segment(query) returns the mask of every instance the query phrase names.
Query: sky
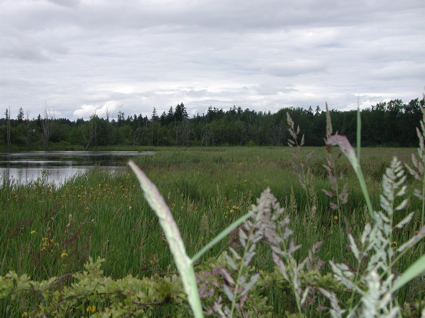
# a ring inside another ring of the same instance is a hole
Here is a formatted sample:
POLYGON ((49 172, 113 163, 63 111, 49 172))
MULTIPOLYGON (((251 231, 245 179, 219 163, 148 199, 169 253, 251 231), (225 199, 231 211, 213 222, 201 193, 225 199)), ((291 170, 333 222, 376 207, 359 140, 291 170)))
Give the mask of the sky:
POLYGON ((400 98, 406 103, 415 98, 423 98, 425 80, 425 1, 421 0, 154 0, 0 0, 0 117, 4 117, 5 110, 10 107, 12 118, 16 118, 20 106, 31 119, 45 113, 56 118, 87 119, 95 113, 99 116, 116 118, 119 110, 126 115, 141 114, 150 118, 155 106, 158 115, 183 102, 190 116, 206 113, 209 106, 227 110, 234 106, 252 110, 275 112, 284 107, 320 107, 323 111, 326 101, 330 108, 343 111, 356 108, 359 101, 361 109, 381 102, 400 98))

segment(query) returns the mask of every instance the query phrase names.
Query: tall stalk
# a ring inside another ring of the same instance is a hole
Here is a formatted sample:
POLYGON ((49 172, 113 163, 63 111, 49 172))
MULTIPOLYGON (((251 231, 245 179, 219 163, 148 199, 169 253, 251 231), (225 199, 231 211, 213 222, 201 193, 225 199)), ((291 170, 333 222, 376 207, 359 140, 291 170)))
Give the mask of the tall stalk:
MULTIPOLYGON (((420 160, 419 162, 416 157, 413 153, 412 156, 413 165, 417 169, 415 170, 406 164, 405 164, 412 176, 413 176, 422 183, 422 190, 415 190, 415 195, 422 201, 421 212, 421 227, 425 226, 424 225, 425 219, 425 175, 424 171, 425 159, 425 145, 424 141, 425 129, 425 108, 419 105, 423 116, 420 122, 421 129, 417 128, 417 135, 419 140, 418 156, 420 160)), ((422 309, 422 284, 419 284, 419 313, 422 309)), ((423 240, 421 240, 419 249, 419 253, 421 257, 424 255, 424 244, 423 240)), ((423 100, 425 103, 425 93, 423 100)))
POLYGON ((330 203, 331 210, 337 210, 338 217, 340 254, 340 260, 342 260, 344 255, 343 238, 342 228, 341 224, 342 218, 342 210, 341 212, 342 205, 347 204, 348 200, 348 195, 347 184, 344 185, 342 192, 340 192, 340 188, 338 182, 338 175, 336 167, 335 161, 332 155, 332 146, 327 143, 327 139, 329 139, 332 135, 333 130, 332 125, 331 118, 327 103, 326 104, 326 137, 325 141, 326 145, 326 149, 328 153, 327 158, 327 165, 324 166, 328 173, 328 178, 331 184, 331 188, 334 192, 329 190, 321 189, 325 194, 331 198, 335 197, 336 201, 330 203))

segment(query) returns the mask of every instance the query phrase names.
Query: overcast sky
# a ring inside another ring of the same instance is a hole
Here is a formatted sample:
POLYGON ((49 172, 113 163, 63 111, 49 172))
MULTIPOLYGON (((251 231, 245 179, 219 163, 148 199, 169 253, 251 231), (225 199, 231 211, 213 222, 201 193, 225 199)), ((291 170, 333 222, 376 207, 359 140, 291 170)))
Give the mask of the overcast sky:
POLYGON ((425 81, 425 0, 308 0, 268 0, 264 1, 242 0, 151 0, 0 0, 0 117, 4 117, 5 109, 10 106, 12 118, 16 118, 20 106, 32 118, 44 112, 45 106, 57 118, 87 118, 95 112, 102 117, 108 109, 114 118, 120 109, 127 115, 139 114, 151 116, 153 107, 157 109, 158 115, 183 101, 190 116, 205 113, 210 106, 227 110, 234 105, 259 111, 276 111, 284 107, 324 107, 326 100, 331 108, 345 110, 356 108, 358 95, 363 108, 384 100, 401 99, 405 102, 423 96, 425 81))

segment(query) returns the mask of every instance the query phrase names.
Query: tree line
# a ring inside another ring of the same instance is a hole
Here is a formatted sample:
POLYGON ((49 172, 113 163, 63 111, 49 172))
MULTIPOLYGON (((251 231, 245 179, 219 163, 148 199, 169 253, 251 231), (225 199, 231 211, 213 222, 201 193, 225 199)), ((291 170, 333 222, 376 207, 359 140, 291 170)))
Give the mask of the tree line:
MULTIPOLYGON (((314 111, 311 105, 308 109, 300 108, 283 108, 275 113, 258 111, 233 106, 227 111, 210 106, 203 115, 197 114, 190 119, 183 102, 159 115, 154 107, 150 118, 141 114, 126 117, 122 111, 118 112, 117 120, 111 119, 108 111, 106 118, 100 117, 95 113, 88 120, 80 119, 74 121, 64 118, 54 118, 47 109, 36 118, 30 119, 21 107, 16 119, 10 118, 10 109, 6 109, 4 118, 0 119, 0 147, 4 149, 22 149, 31 150, 48 149, 52 147, 66 149, 90 149, 96 147, 129 145, 136 146, 242 146, 246 145, 275 146, 286 144, 289 137, 286 112, 290 114, 295 123, 301 127, 301 133, 305 135, 305 146, 321 146, 325 137, 326 121, 326 112, 317 106, 314 111)), ((421 108, 424 104, 424 100, 415 99, 406 104, 400 99, 382 102, 361 111, 362 127, 362 146, 415 147, 417 143, 416 129, 422 116, 421 108)), ((334 132, 347 136, 351 143, 355 144, 357 110, 347 111, 330 110, 334 132)))

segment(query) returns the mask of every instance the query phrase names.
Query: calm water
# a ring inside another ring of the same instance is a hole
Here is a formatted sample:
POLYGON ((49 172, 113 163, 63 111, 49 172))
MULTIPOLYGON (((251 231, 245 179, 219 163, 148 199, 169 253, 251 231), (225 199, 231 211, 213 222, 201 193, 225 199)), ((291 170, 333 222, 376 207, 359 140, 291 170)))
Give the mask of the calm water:
POLYGON ((7 178, 18 184, 26 184, 44 176, 49 182, 59 185, 76 174, 85 172, 97 165, 102 169, 107 169, 113 173, 119 171, 124 171, 126 162, 135 156, 153 155, 153 152, 121 151, 53 151, 49 152, 41 151, 17 153, 0 153, 0 176, 7 178))

